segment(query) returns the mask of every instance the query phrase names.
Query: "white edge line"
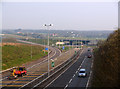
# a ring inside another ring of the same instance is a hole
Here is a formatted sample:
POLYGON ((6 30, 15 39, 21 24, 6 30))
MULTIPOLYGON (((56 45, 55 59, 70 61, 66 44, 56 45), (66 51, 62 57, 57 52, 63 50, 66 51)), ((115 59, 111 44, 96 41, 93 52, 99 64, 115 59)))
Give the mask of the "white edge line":
MULTIPOLYGON (((44 88, 42 89, 45 89, 47 87, 53 82, 66 71, 71 65, 64 71, 56 78, 44 88)), ((40 82, 37 84, 32 88, 30 89, 33 89, 38 86, 41 82, 40 82)), ((43 81, 46 80, 45 78, 43 81)), ((76 61, 75 60, 75 62, 76 62, 76 61)), ((55 73, 56 73, 56 72, 55 71, 55 73)))
MULTIPOLYGON (((57 77, 44 88, 45 89, 46 88, 51 84, 58 78, 68 69, 73 65, 71 63, 71 66, 70 66, 65 70, 57 77)), ((82 49, 82 52, 79 54, 81 55, 83 51, 82 49)), ((64 89, 68 86, 67 84, 64 89)), ((76 62, 75 60, 74 64, 76 62)), ((77 59, 78 59, 78 58, 77 57, 77 59)))
MULTIPOLYGON (((24 87, 37 79, 41 77, 40 75, 39 77, 38 77, 27 83, 18 89, 20 89, 24 87)), ((46 74, 48 72, 43 73, 46 74)), ((43 76, 43 75, 42 74, 42 76, 43 76)))
POLYGON ((87 89, 90 81, 90 76, 91 78, 92 71, 90 71, 90 75, 87 83, 86 88, 87 89))
MULTIPOLYGON (((90 75, 86 85, 86 89, 87 89, 89 84, 92 72, 92 69, 90 72, 90 75)), ((93 62, 92 60, 91 69, 93 66, 93 62)))
MULTIPOLYGON (((44 74, 36 78, 30 82, 29 82, 18 89, 24 88, 23 87, 31 83, 42 76, 46 73, 48 72, 45 72, 44 74)), ((56 51, 55 52, 56 54, 56 51)), ((53 56, 52 55, 52 57, 53 57, 53 56)), ((46 60, 47 60, 47 59, 46 58, 46 60)))
MULTIPOLYGON (((38 65, 41 64, 47 60, 49 60, 44 58, 42 59, 46 59, 36 64, 32 65, 32 66, 27 68, 27 70, 28 70, 33 67, 38 65)), ((0 71, 0 73, 1 73, 12 69, 13 67, 6 70, 2 71, 0 71)), ((7 79, 9 77, 4 77, 6 78, 0 79, 0 81, 7 79)), ((49 58, 51 58, 56 54, 56 50, 54 48, 55 52, 54 55, 49 58)), ((61 55, 61 51, 58 49, 60 53, 61 55)), ((39 45, 39 44, 38 43, 38 45, 39 45)))
MULTIPOLYGON (((78 69, 81 67, 86 58, 87 57, 85 57, 80 66, 78 69)), ((75 73, 73 76, 74 79, 75 75, 75 73)), ((78 71, 77 69, 76 74, 78 71)), ((63 89, 66 89, 66 85, 65 88, 63 89)), ((67 86, 68 88, 68 83, 67 86)), ((82 49, 82 51, 83 51, 83 50, 82 49)), ((80 53, 80 55, 81 55, 81 54, 80 53)))
MULTIPOLYGON (((31 81, 19 88, 20 89, 24 87, 37 79, 41 77, 40 75, 39 77, 38 77, 31 81)), ((63 63, 62 61, 61 65, 63 63)), ((68 58, 68 60, 69 60, 69 59, 68 58)), ((66 61, 67 61, 67 60, 66 59, 66 61)), ((56 65, 56 67, 57 67, 57 66, 56 65)), ((46 71, 46 73, 47 73, 47 72, 46 71)), ((44 74, 45 74, 45 73, 44 72, 44 74)), ((42 74, 42 76, 43 76, 43 75, 42 74)), ((34 87, 33 86, 33 88, 34 88, 34 87)))
MULTIPOLYGON (((43 63, 45 61, 49 59, 45 59, 44 61, 38 63, 33 65, 33 66, 26 68, 29 69, 33 67, 43 63)), ((50 57, 50 59, 54 56, 55 56, 56 52, 56 50, 54 48, 55 52, 54 55, 50 57)))

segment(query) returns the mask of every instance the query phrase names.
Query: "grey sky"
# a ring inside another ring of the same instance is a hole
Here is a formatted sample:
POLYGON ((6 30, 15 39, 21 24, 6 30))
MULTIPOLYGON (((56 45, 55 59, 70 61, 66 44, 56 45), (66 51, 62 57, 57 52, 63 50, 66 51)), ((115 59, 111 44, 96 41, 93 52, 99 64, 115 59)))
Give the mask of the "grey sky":
POLYGON ((54 26, 50 29, 69 30, 114 30, 117 26, 118 28, 118 9, 117 2, 4 2, 2 5, 2 13, 3 17, 2 22, 3 29, 16 29, 20 28, 25 29, 42 29, 46 27, 43 27, 43 24, 47 24, 52 23, 53 25, 54 26))

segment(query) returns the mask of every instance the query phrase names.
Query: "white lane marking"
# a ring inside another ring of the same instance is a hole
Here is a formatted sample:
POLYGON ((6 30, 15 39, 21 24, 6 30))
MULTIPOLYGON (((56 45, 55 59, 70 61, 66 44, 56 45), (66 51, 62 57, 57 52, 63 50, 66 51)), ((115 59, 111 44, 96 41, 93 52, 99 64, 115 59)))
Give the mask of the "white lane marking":
MULTIPOLYGON (((85 57, 80 66, 78 69, 80 69, 82 65, 87 57, 85 55, 85 57)), ((63 88, 65 89, 69 86, 68 85, 67 83, 67 87, 63 88)), ((73 77, 73 79, 75 75, 74 73, 73 77)), ((77 70, 76 73, 78 72, 77 70)), ((82 51, 83 51, 83 50, 82 49, 82 51)))
POLYGON ((86 85, 86 89, 87 89, 90 81, 90 76, 91 78, 92 71, 90 71, 90 75, 88 79, 88 81, 86 85))
MULTIPOLYGON (((92 69, 90 72, 90 74, 86 85, 86 89, 88 88, 91 76, 92 72, 92 69)), ((93 67, 93 59, 92 61, 91 68, 93 67)))
MULTIPOLYGON (((46 88, 51 84, 58 78, 68 69, 72 66, 72 64, 65 70, 57 77, 47 85, 44 89, 46 88)), ((83 49, 80 54, 80 56, 83 52, 83 49)), ((68 86, 67 84, 64 89, 68 86)), ((78 58, 79 58, 78 56, 77 60, 78 58)), ((76 59, 76 61, 74 63, 77 61, 76 59)))
POLYGON ((64 89, 66 89, 68 86, 68 84, 67 84, 64 89))
MULTIPOLYGON (((48 60, 49 59, 42 58, 44 59, 45 59, 45 60, 33 65, 32 66, 27 68, 27 70, 28 70, 33 67, 41 64, 48 60)), ((6 78, 0 79, 0 81, 7 79, 9 77, 4 77, 6 78)), ((56 50, 54 48, 55 52, 53 56, 49 57, 52 58, 54 56, 55 56, 56 52, 56 50)), ((10 69, 4 70, 6 71, 12 69, 11 67, 10 69)), ((61 55, 61 51, 58 49, 60 53, 61 55)))
POLYGON ((66 51, 65 53, 66 53, 70 51, 66 51))
MULTIPOLYGON (((31 83, 40 77, 44 75, 42 75, 38 77, 31 81, 19 88, 20 89, 31 83)), ((56 50, 55 49, 55 51, 56 51, 56 50)), ((53 56, 52 55, 52 57, 53 57, 53 56)), ((46 71, 46 73, 47 73, 47 72, 46 71)), ((44 74, 45 74, 45 73, 44 72, 44 74)))
POLYGON ((76 73, 78 72, 77 70, 76 73))
MULTIPOLYGON (((40 76, 25 84, 26 84, 19 88, 18 89, 20 89, 24 87, 27 85, 35 81, 36 79, 40 78, 41 76, 40 76)), ((47 72, 46 72, 47 73, 47 72)), ((45 74, 45 73, 44 74, 45 74)), ((43 76, 43 75, 42 75, 43 76)))
POLYGON ((87 57, 85 57, 80 66, 80 68, 83 64, 86 58, 87 57))
MULTIPOLYGON (((32 65, 32 66, 27 68, 27 70, 28 70, 33 67, 39 65, 43 63, 47 60, 49 59, 45 59, 45 60, 36 64, 32 65)), ((50 59, 54 56, 55 56, 56 52, 56 50, 54 48, 55 52, 54 55, 50 57, 50 59)))
POLYGON ((72 79, 70 79, 69 83, 71 83, 72 79))
POLYGON ((75 73, 73 76, 74 79, 75 75, 75 73))
POLYGON ((92 61, 91 68, 93 68, 93 63, 92 61))
MULTIPOLYGON (((51 83, 52 83, 65 72, 68 68, 72 66, 72 64, 65 70, 57 77, 50 83, 44 88, 43 89, 47 88, 51 83)), ((41 82, 40 82, 34 86, 33 87, 32 89, 33 89, 38 86, 41 82)), ((75 63, 77 60, 74 62, 75 63)))

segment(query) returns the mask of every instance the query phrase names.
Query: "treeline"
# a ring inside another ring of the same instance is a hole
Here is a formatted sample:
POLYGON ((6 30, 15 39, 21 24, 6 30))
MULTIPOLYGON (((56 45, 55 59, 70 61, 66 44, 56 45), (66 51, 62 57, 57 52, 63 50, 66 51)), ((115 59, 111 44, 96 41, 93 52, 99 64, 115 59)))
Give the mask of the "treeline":
POLYGON ((102 42, 99 42, 101 43, 97 45, 99 45, 97 49, 95 49, 94 54, 95 59, 94 57, 93 73, 92 86, 93 87, 103 87, 101 88, 107 87, 118 88, 119 86, 120 80, 119 82, 120 78, 119 80, 120 72, 119 74, 120 69, 119 71, 120 67, 119 65, 120 61, 120 47, 119 49, 120 45, 120 29, 119 29, 115 31, 111 34, 109 36, 106 41, 102 42))

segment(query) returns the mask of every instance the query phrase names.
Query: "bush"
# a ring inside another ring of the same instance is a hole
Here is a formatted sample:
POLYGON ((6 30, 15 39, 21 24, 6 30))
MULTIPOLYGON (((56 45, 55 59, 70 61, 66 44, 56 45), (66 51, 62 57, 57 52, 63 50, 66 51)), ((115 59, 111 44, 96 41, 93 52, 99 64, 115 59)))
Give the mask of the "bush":
POLYGON ((118 69, 120 68, 119 65, 120 59, 119 55, 120 51, 119 53, 120 42, 119 44, 120 40, 119 38, 120 36, 120 31, 118 28, 118 30, 113 32, 113 33, 109 35, 108 39, 104 42, 103 41, 101 45, 100 43, 98 50, 94 52, 95 59, 94 60, 93 74, 92 87, 118 87, 119 83, 118 80, 119 82, 119 71, 118 69))

